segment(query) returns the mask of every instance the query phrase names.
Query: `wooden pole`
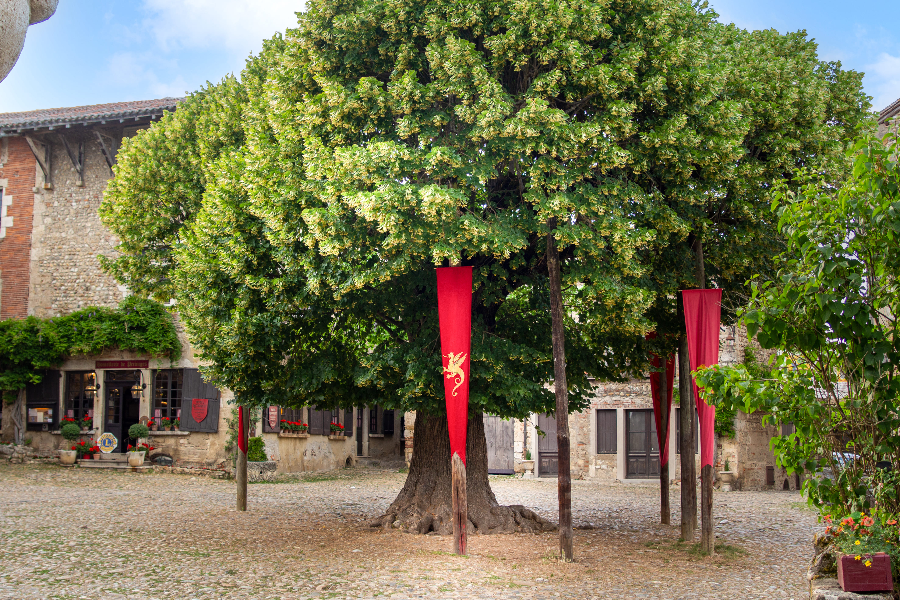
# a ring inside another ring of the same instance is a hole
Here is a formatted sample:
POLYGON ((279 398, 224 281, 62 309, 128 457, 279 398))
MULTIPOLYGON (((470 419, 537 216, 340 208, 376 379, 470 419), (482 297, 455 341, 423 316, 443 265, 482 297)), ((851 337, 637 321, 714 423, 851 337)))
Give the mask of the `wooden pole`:
POLYGON ((466 468, 458 454, 454 452, 451 462, 452 486, 452 508, 453 522, 454 552, 458 555, 465 555, 467 548, 467 489, 466 468))
MULTIPOLYGON (((669 427, 668 392, 667 356, 661 358, 660 384, 658 387, 660 401, 658 405, 660 408, 660 428, 663 432, 662 439, 663 441, 659 449, 661 458, 664 447, 669 447, 669 427)), ((660 486, 661 502, 660 506, 661 514, 661 524, 668 525, 671 520, 671 513, 669 497, 669 470, 668 461, 664 464, 660 463, 660 486)))
POLYGON ((563 311, 561 288, 561 271, 558 252, 553 234, 556 224, 556 218, 548 220, 547 257, 550 291, 552 326, 552 347, 554 362, 554 385, 556 400, 556 408, 558 468, 559 536, 560 558, 568 562, 573 560, 573 540, 571 503, 570 447, 568 421, 568 404, 565 359, 563 311))
MULTIPOLYGON (((684 334, 680 340, 678 355, 680 410, 680 438, 681 482, 681 538, 686 542, 693 542, 697 525, 696 462, 695 445, 696 433, 694 429, 696 409, 693 392, 693 386, 690 371, 687 338, 684 334)), ((679 299, 680 322, 684 322, 683 305, 679 299)))
MULTIPOLYGON (((237 502, 237 511, 247 511, 247 493, 248 489, 247 482, 247 453, 240 448, 240 439, 242 435, 244 440, 248 440, 249 426, 249 418, 239 419, 239 423, 243 426, 238 430, 239 442, 237 452, 236 470, 237 502)), ((242 416, 246 414, 245 409, 242 405, 239 410, 242 416)))
MULTIPOLYGON (((714 554, 715 544, 715 539, 712 510, 713 506, 713 492, 714 474, 712 465, 704 465, 701 469, 701 530, 700 551, 710 555, 714 554)), ((697 282, 700 289, 706 289, 705 265, 702 240, 696 236, 693 244, 697 282)))

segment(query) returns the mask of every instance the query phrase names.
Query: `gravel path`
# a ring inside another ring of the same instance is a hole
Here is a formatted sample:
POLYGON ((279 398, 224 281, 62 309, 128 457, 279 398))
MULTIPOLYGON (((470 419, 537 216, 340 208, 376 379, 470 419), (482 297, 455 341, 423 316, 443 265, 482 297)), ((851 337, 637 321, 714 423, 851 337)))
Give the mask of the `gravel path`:
MULTIPOLYGON (((402 486, 405 474, 381 470, 351 469, 307 476, 282 483, 250 485, 248 513, 234 512, 234 482, 181 475, 111 472, 33 464, 0 467, 0 599, 148 599, 443 598, 553 599, 557 598, 806 599, 805 574, 817 521, 798 494, 789 492, 717 492, 714 510, 719 540, 730 548, 712 558, 698 556, 678 540, 677 527, 658 525, 658 488, 648 485, 603 485, 581 481, 572 482, 574 525, 594 528, 575 531, 575 564, 556 561, 556 534, 471 536, 468 557, 453 556, 449 537, 415 535, 363 528, 361 522, 384 511, 402 486)), ((555 521, 556 480, 526 480, 492 476, 492 486, 501 504, 522 504, 555 521)), ((677 521, 679 488, 672 487, 672 513, 677 521)))

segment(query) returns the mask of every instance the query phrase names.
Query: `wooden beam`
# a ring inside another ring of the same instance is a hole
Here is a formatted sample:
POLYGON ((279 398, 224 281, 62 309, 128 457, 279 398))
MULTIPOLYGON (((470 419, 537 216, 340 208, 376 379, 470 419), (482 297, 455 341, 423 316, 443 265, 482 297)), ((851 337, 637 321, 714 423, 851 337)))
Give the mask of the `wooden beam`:
POLYGON ((36 141, 29 135, 24 136, 44 175, 44 181, 43 188, 49 190, 53 189, 51 174, 51 167, 52 149, 49 142, 36 141), (38 148, 39 143, 43 148, 38 148))
POLYGON ((77 175, 75 186, 82 187, 84 186, 84 144, 83 140, 78 140, 77 155, 71 148, 64 134, 56 134, 62 143, 72 163, 77 175))
POLYGON ((454 546, 454 552, 458 555, 465 555, 467 548, 467 489, 466 468, 458 454, 454 453, 451 461, 452 489, 452 511, 454 546))
POLYGON ((113 173, 113 167, 116 163, 116 155, 117 149, 115 146, 115 142, 113 138, 105 135, 96 130, 93 131, 101 146, 101 150, 107 163, 112 175, 113 173), (107 140, 104 138, 108 138, 110 144, 107 144, 107 140))

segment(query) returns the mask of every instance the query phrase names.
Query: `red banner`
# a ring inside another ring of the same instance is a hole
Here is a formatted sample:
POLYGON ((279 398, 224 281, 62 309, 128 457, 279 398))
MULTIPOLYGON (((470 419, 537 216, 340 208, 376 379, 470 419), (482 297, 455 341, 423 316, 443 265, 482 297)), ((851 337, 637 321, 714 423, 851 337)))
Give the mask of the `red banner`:
POLYGON ((468 410, 471 334, 472 290, 473 267, 451 267, 436 269, 439 318, 445 393, 451 454, 458 454, 465 465, 466 459, 466 441, 468 410))
POLYGON ((238 434, 238 446, 240 451, 246 454, 248 450, 248 443, 245 428, 245 408, 241 406, 239 407, 238 424, 239 431, 238 434))
MULTIPOLYGON (((682 290, 691 370, 695 371, 702 366, 718 365, 719 355, 719 337, 721 314, 721 289, 682 290)), ((701 466, 712 465, 714 452, 714 428, 715 408, 707 405, 699 396, 699 388, 694 381, 694 390, 700 425, 701 455, 701 466)))
MULTIPOLYGON (((669 428, 662 428, 661 423, 662 414, 668 414, 671 418, 671 410, 673 395, 675 367, 675 356, 673 353, 666 363, 667 394, 666 399, 665 412, 663 413, 660 404, 660 372, 654 370, 650 374, 650 382, 658 444, 660 451, 660 465, 668 465, 669 455, 669 445, 668 441, 669 428)), ((656 369, 662 365, 659 356, 651 353, 651 363, 656 369)), ((646 339, 654 339, 658 335, 654 332, 647 334, 646 339)))
POLYGON ((208 411, 208 399, 193 398, 191 406, 191 415, 195 422, 199 424, 201 422, 206 418, 208 411))

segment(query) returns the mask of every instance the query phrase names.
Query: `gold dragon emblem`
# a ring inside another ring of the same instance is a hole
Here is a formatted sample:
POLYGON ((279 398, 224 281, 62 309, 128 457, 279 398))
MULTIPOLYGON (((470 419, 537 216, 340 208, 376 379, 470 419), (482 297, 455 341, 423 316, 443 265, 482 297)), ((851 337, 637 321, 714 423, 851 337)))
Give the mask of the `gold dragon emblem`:
POLYGON ((455 386, 452 395, 457 397, 457 390, 466 378, 461 366, 467 358, 467 354, 463 353, 454 353, 452 352, 445 356, 449 359, 449 365, 442 370, 446 375, 447 379, 452 379, 455 377, 455 386))

